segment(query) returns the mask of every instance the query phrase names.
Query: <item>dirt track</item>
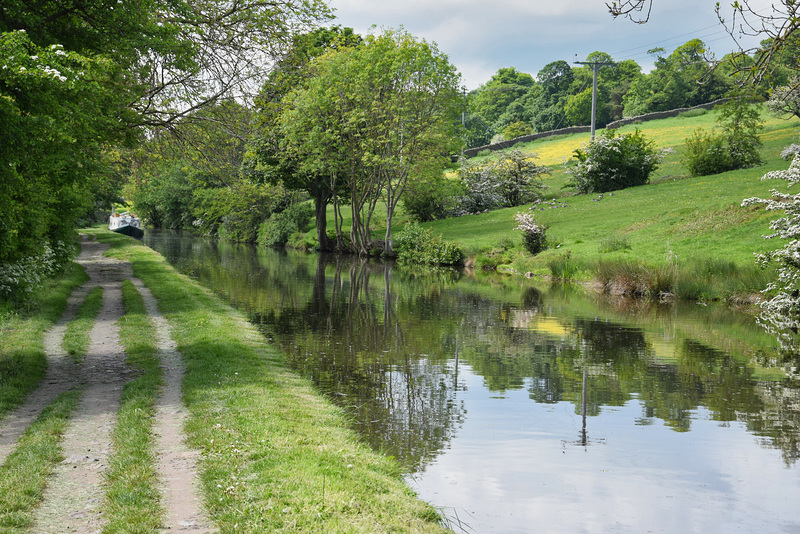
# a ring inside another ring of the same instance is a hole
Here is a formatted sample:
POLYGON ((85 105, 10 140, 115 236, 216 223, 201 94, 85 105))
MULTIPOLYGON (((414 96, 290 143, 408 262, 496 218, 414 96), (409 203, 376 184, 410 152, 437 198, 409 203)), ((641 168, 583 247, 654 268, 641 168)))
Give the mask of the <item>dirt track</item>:
POLYGON ((157 403, 155 428, 157 443, 158 470, 161 478, 163 504, 167 511, 167 519, 162 528, 180 532, 212 532, 203 514, 197 489, 196 462, 197 454, 185 446, 182 433, 184 414, 180 391, 183 372, 181 357, 170 337, 169 325, 159 312, 154 298, 138 279, 133 278, 130 264, 102 256, 108 246, 92 241, 84 241, 77 262, 83 266, 91 279, 72 294, 63 317, 46 335, 45 348, 48 358, 48 372, 41 385, 24 404, 0 423, 0 464, 12 452, 19 437, 51 401, 64 391, 78 387, 82 392, 82 399, 62 442, 65 459, 57 467, 48 485, 43 504, 36 510, 34 532, 78 532, 83 533, 98 532, 102 529, 103 473, 112 454, 111 439, 123 385, 135 375, 125 364, 125 354, 120 342, 117 321, 123 313, 121 285, 124 279, 130 279, 143 297, 148 314, 154 322, 164 374, 165 384, 157 403), (90 344, 85 361, 77 365, 61 348, 66 325, 74 318, 88 292, 97 285, 103 288, 103 306, 90 334, 90 344))

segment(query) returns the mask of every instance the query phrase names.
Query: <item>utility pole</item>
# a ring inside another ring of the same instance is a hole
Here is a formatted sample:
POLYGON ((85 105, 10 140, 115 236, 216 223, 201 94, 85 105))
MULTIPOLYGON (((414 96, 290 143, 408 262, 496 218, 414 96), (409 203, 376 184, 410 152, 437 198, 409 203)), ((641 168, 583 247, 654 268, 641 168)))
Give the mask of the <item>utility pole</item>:
POLYGON ((588 65, 592 66, 593 74, 593 89, 592 98, 591 121, 591 140, 595 140, 596 109, 598 70, 600 67, 608 65, 614 65, 614 62, 587 62, 575 61, 574 64, 588 65))

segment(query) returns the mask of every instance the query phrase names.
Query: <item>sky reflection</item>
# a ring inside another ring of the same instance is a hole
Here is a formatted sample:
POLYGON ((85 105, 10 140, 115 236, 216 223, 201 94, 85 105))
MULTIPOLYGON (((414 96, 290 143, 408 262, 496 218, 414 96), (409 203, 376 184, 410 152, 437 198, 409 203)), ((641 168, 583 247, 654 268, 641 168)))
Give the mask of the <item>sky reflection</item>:
POLYGON ((582 421, 571 403, 544 405, 533 402, 524 391, 508 391, 502 400, 484 387, 483 380, 463 365, 462 376, 467 388, 458 395, 464 401, 468 416, 449 447, 408 482, 422 498, 443 509, 455 531, 459 530, 456 518, 462 520, 464 532, 684 532, 773 531, 800 529, 800 509, 795 500, 800 491, 797 468, 785 468, 779 451, 758 446, 755 438, 740 423, 720 424, 704 408, 692 414, 693 422, 691 432, 674 432, 657 419, 648 425, 635 424, 644 409, 637 399, 622 407, 606 408, 587 421, 589 445, 577 445, 582 421))

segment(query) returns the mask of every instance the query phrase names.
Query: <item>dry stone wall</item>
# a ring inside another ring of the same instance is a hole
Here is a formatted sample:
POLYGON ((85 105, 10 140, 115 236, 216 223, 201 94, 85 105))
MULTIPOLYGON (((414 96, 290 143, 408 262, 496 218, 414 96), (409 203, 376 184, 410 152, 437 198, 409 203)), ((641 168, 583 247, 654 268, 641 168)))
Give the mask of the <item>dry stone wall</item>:
MULTIPOLYGON (((466 159, 474 157, 484 150, 496 151, 508 149, 516 144, 529 142, 538 139, 554 136, 578 133, 590 132, 590 126, 574 126, 545 132, 541 132, 520 137, 498 143, 471 148, 464 150, 463 155, 466 159)), ((643 122, 659 119, 674 117, 684 112, 697 109, 704 109, 709 110, 729 99, 723 98, 704 104, 687 108, 680 108, 667 111, 650 113, 632 117, 626 117, 617 121, 612 122, 606 125, 605 129, 616 129, 628 124, 643 122)))

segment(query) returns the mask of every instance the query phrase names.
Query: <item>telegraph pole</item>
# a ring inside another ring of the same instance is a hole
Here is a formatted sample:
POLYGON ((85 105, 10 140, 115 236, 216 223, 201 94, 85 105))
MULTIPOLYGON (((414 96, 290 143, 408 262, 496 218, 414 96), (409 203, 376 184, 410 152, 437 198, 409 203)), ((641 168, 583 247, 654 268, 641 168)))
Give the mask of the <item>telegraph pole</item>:
POLYGON ((587 62, 575 61, 574 64, 588 65, 592 66, 593 74, 593 90, 592 97, 591 120, 591 140, 595 139, 596 106, 597 92, 598 71, 600 67, 615 64, 612 62, 587 62))

